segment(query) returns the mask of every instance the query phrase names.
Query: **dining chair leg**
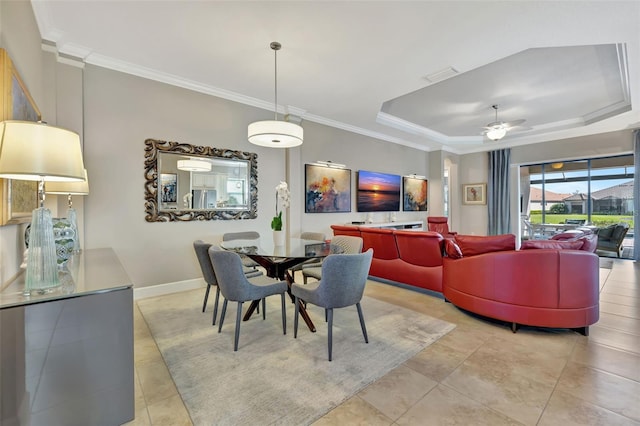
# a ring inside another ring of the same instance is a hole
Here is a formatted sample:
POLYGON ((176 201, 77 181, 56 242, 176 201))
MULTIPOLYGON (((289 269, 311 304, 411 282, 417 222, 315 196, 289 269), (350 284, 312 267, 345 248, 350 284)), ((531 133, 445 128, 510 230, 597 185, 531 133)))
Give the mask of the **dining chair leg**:
POLYGON ((286 312, 285 297, 285 293, 282 293, 281 296, 282 316, 283 330, 283 334, 286 335, 286 312))
POLYGON ((266 318, 266 298, 263 298, 262 301, 262 311, 263 320, 267 319, 266 318))
POLYGON ((332 334, 333 314, 333 310, 334 309, 331 308, 327 309, 328 321, 328 360, 332 362, 332 334))
POLYGON ((236 320, 235 334, 234 339, 234 351, 237 351, 238 347, 239 336, 241 320, 242 316, 242 307, 243 303, 242 301, 238 301, 236 320))
POLYGON ((227 300, 226 297, 223 303, 220 319, 218 333, 220 333, 224 320, 226 312, 227 306, 227 300))
POLYGON ((325 307, 325 322, 329 321, 328 320, 328 317, 327 310, 325 307))
POLYGON ((210 289, 211 286, 208 283, 207 286, 204 299, 202 311, 203 313, 205 312, 208 298, 210 289))
POLYGON ((298 297, 294 297, 294 307, 295 305, 294 314, 294 338, 297 338, 298 325, 299 307, 299 299, 298 297))
POLYGON ((218 307, 219 301, 220 291, 219 287, 216 286, 216 292, 215 303, 214 307, 213 316, 212 325, 215 325, 217 316, 218 307))
POLYGON ((368 342, 368 337, 365 324, 361 306, 359 302, 356 305, 359 317, 360 323, 365 341, 367 344, 368 342))

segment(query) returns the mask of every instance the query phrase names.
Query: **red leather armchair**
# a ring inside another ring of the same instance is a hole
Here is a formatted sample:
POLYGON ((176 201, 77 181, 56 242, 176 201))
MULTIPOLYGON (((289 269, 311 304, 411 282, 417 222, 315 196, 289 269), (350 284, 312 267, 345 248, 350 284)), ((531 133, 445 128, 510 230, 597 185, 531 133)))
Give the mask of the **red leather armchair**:
POLYGON ((440 233, 443 237, 448 238, 453 238, 458 232, 453 232, 449 230, 448 223, 448 218, 446 217, 428 216, 427 218, 428 230, 434 232, 440 233))

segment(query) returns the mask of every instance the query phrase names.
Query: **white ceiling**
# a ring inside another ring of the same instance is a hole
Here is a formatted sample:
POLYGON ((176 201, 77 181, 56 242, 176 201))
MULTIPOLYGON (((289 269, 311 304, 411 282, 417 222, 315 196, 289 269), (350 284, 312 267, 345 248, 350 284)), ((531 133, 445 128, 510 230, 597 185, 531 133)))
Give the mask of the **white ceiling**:
POLYGON ((278 101, 281 111, 313 121, 424 150, 444 149, 461 153, 640 127, 640 1, 512 1, 508 2, 470 1, 288 1, 91 1, 31 0, 43 40, 56 44, 58 51, 94 64, 193 89, 265 109, 265 119, 272 117, 274 97, 274 55, 268 44, 276 40, 284 46, 278 53, 278 101), (524 118, 530 130, 511 132, 498 143, 483 139, 481 129, 495 118, 491 104, 499 104, 498 119, 508 121, 524 118), (441 80, 431 81, 426 77, 452 67, 458 73, 441 80))

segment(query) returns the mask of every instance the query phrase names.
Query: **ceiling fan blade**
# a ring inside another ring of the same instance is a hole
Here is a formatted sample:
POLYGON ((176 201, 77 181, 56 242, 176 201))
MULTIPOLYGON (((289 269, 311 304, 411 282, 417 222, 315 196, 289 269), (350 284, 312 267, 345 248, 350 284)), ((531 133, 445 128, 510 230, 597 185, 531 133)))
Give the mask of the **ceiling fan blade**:
POLYGON ((517 132, 533 130, 533 128, 528 126, 521 126, 517 125, 517 126, 510 127, 506 130, 510 131, 514 131, 517 132))
POLYGON ((485 126, 482 128, 487 130, 487 131, 492 129, 503 128, 508 128, 508 126, 506 126, 506 123, 498 122, 493 122, 495 123, 491 123, 486 126, 485 126))
POLYGON ((508 128, 518 126, 526 121, 525 119, 518 119, 520 120, 515 120, 507 122, 504 123, 504 126, 508 128))
MULTIPOLYGON (((533 128, 532 127, 524 126, 520 126, 516 125, 518 126, 509 127, 505 126, 505 130, 510 133, 513 132, 517 132, 533 130, 533 128)), ((485 135, 494 127, 484 127, 485 130, 481 131, 481 135, 485 135)))

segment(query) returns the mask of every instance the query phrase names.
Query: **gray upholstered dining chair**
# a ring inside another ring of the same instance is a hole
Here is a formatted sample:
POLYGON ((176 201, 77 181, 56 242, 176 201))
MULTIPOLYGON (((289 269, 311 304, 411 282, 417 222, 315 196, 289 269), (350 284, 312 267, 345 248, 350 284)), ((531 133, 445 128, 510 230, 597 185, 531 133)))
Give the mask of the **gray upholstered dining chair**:
MULTIPOLYGON (((296 265, 290 269, 292 277, 295 281, 295 272, 300 271, 305 268, 312 267, 317 267, 321 266, 322 259, 311 259, 301 264, 296 265)), ((317 241, 326 241, 326 234, 319 232, 303 232, 299 235, 301 239, 317 241)))
POLYGON ((285 294, 288 288, 286 281, 271 280, 255 284, 249 281, 243 272, 240 256, 234 252, 217 250, 213 246, 209 250, 209 255, 218 284, 220 290, 225 299, 223 303, 219 324, 218 332, 220 333, 224 320, 228 301, 237 301, 237 310, 234 343, 234 351, 238 350, 238 345, 243 302, 247 301, 262 300, 263 318, 265 317, 265 298, 272 295, 281 294, 281 299, 283 334, 286 334, 285 294))
POLYGON ((299 300, 325 308, 328 325, 328 360, 332 361, 332 339, 333 309, 356 305, 361 327, 365 342, 368 343, 368 337, 360 303, 362 298, 373 254, 373 248, 363 253, 355 254, 338 254, 330 255, 324 259, 322 266, 322 277, 319 282, 306 285, 292 284, 291 292, 295 299, 294 338, 297 337, 299 306, 299 300))
MULTIPOLYGON (((208 252, 209 248, 212 247, 212 243, 206 243, 201 240, 195 240, 193 245, 202 273, 204 279, 207 285, 203 303, 202 312, 205 312, 211 287, 212 286, 216 286, 216 294, 213 315, 212 325, 215 325, 217 315, 219 300, 220 290, 217 285, 217 281, 208 252)), ((243 271, 246 277, 250 278, 263 275, 262 271, 255 269, 248 268, 243 266, 243 271)))
MULTIPOLYGON (((363 242, 361 237, 342 235, 332 237, 331 244, 335 244, 339 246, 343 249, 343 254, 354 254, 362 252, 363 242)), ((304 284, 307 284, 309 277, 319 280, 321 279, 321 274, 322 270, 321 266, 310 266, 308 267, 302 268, 303 280, 304 284)))
MULTIPOLYGON (((232 232, 223 234, 223 241, 239 240, 251 240, 260 238, 260 234, 255 231, 243 231, 241 232, 232 232)), ((240 255, 242 263, 245 267, 256 269, 259 264, 250 258, 244 255, 240 255)))

